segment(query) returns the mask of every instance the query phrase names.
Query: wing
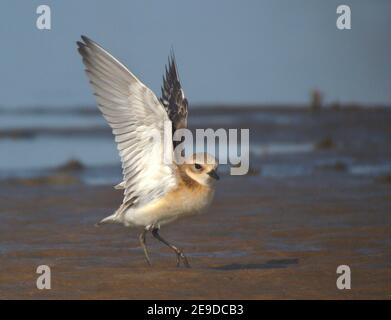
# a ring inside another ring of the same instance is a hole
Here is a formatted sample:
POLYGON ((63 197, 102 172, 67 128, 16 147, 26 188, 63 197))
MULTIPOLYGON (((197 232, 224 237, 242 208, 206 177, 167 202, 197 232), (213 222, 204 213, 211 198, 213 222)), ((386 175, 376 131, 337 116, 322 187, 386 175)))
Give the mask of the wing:
POLYGON ((180 128, 187 128, 188 102, 186 98, 182 89, 178 74, 177 67, 174 55, 172 51, 170 58, 169 56, 168 64, 165 68, 165 76, 163 76, 163 85, 161 89, 162 93, 161 101, 165 108, 169 117, 173 124, 173 133, 180 128))
POLYGON ((78 42, 78 50, 81 55, 91 84, 100 110, 112 129, 120 156, 123 170, 124 205, 141 205, 160 197, 173 188, 176 184, 175 168, 170 164, 166 164, 162 155, 165 150, 169 156, 173 151, 171 132, 169 132, 169 139, 164 139, 164 122, 169 120, 167 113, 153 92, 142 83, 121 63, 96 43, 86 37, 82 36, 83 42, 78 42))

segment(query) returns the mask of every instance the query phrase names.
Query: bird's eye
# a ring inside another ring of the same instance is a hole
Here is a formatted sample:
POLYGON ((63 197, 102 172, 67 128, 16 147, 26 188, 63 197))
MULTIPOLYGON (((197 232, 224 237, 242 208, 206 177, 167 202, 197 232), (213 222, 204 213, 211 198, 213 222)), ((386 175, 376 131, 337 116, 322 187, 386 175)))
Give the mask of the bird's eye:
POLYGON ((195 165, 194 165, 197 170, 203 169, 202 168, 202 166, 201 165, 196 163, 195 165))

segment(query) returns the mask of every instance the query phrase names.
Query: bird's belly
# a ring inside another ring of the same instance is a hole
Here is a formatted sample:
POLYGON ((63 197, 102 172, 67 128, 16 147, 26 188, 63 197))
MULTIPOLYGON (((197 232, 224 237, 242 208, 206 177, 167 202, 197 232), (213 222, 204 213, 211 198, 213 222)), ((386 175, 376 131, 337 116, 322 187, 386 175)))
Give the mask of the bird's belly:
POLYGON ((125 220, 128 224, 142 226, 163 225, 182 217, 193 215, 201 212, 209 206, 213 198, 214 191, 205 193, 194 196, 195 195, 190 196, 186 194, 169 194, 164 197, 142 207, 128 211, 125 215, 125 220))

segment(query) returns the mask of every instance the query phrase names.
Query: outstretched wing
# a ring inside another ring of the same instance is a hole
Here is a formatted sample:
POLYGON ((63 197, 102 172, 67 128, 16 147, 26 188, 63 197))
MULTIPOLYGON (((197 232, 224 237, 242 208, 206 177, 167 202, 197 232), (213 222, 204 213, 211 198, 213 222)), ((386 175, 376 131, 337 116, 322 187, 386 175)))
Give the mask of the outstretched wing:
POLYGON ((165 67, 165 76, 163 76, 163 85, 161 89, 162 93, 161 101, 165 108, 169 117, 173 124, 173 133, 178 129, 183 128, 187 128, 188 105, 188 101, 185 97, 184 92, 181 86, 174 54, 172 53, 168 60, 168 67, 169 68, 165 67))
POLYGON ((83 42, 78 42, 78 51, 82 55, 86 73, 94 90, 98 106, 111 128, 115 138, 121 159, 123 171, 123 177, 124 197, 123 204, 130 205, 141 205, 162 196, 176 185, 175 168, 170 164, 165 164, 162 152, 166 151, 168 155, 172 154, 172 140, 170 135, 169 139, 164 139, 164 121, 170 121, 163 107, 153 92, 142 83, 120 62, 96 43, 82 35, 83 42))

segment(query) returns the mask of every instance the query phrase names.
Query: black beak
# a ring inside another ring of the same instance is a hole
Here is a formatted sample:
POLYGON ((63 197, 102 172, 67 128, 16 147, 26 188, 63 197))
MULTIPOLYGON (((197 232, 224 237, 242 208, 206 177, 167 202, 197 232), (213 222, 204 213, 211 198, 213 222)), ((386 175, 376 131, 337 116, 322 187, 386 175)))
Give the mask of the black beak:
POLYGON ((212 170, 207 173, 208 175, 216 180, 219 180, 220 178, 217 174, 215 170, 212 170))

